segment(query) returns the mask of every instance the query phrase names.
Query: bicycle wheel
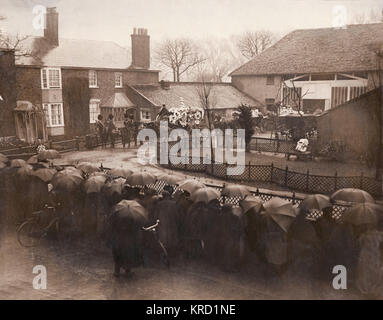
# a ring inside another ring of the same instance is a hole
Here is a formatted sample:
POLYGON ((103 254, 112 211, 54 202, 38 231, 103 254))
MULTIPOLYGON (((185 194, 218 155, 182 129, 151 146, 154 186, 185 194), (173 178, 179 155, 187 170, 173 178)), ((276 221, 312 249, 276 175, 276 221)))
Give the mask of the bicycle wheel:
POLYGON ((18 229, 17 232, 17 239, 21 246, 28 247, 33 247, 37 246, 40 242, 41 238, 43 235, 43 231, 39 225, 34 221, 27 221, 23 223, 22 223, 18 229))

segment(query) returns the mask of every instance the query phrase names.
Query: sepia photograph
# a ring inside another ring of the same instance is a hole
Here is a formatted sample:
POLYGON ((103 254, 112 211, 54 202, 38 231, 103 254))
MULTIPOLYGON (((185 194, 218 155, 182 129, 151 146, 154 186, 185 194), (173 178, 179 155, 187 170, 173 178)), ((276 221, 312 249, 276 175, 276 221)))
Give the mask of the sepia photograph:
POLYGON ((238 319, 245 316, 239 300, 382 300, 383 294, 383 0, 17 0, 0 0, 0 300, 107 300, 144 301, 138 318, 151 317, 184 318, 205 315, 238 319))

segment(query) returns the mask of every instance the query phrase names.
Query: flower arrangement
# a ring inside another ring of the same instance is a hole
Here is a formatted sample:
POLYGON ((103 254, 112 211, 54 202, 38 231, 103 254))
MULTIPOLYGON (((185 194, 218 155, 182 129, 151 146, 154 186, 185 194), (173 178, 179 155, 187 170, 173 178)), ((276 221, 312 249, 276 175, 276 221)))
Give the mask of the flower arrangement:
POLYGON ((201 108, 191 108, 184 105, 181 100, 181 106, 176 108, 169 109, 170 114, 168 118, 170 123, 175 126, 179 126, 183 128, 189 127, 190 128, 194 128, 199 126, 203 118, 204 114, 204 110, 201 108))

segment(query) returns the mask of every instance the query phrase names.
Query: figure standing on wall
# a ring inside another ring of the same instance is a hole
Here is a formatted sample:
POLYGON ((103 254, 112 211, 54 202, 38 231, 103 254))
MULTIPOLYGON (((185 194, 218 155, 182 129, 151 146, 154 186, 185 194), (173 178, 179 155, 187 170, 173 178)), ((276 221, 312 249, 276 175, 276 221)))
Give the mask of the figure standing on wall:
POLYGON ((114 118, 112 114, 109 114, 108 119, 106 123, 106 137, 105 142, 106 144, 110 137, 111 147, 112 148, 114 148, 115 144, 115 135, 116 127, 113 121, 113 117, 114 118))

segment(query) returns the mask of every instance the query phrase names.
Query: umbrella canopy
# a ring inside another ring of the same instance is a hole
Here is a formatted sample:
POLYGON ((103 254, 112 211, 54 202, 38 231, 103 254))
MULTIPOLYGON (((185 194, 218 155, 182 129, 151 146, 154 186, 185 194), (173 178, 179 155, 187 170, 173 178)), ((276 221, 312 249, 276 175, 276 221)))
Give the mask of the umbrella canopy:
POLYGON ((272 218, 286 233, 297 214, 297 211, 289 201, 276 197, 275 197, 263 204, 265 211, 262 213, 272 218))
POLYGON ((251 194, 247 187, 246 187, 242 185, 225 185, 221 193, 224 196, 231 197, 235 197, 244 198, 249 195, 251 195, 251 194))
POLYGON ((36 164, 40 161, 38 159, 38 155, 35 155, 31 157, 27 160, 28 165, 29 164, 36 164))
POLYGON ((61 191, 65 191, 70 192, 75 190, 79 188, 83 181, 83 177, 74 171, 72 170, 64 169, 64 170, 57 172, 53 177, 51 181, 52 184, 54 188, 61 191))
POLYGON ((194 191, 191 196, 191 200, 197 203, 197 202, 201 202, 208 203, 213 200, 215 199, 219 199, 220 198, 220 194, 219 191, 213 188, 207 187, 203 187, 194 191))
POLYGON ((312 194, 314 195, 309 195, 299 204, 299 208, 300 208, 304 210, 322 210, 324 209, 332 206, 331 202, 329 197, 321 194, 312 194))
POLYGON ((114 208, 114 212, 115 218, 119 221, 124 221, 135 224, 141 227, 145 226, 148 222, 148 214, 145 208, 136 201, 132 200, 121 200, 114 208))
POLYGON ((383 207, 379 205, 372 203, 359 203, 361 204, 356 204, 346 210, 340 219, 341 222, 348 223, 355 225, 370 224, 377 224, 380 219, 383 218, 383 207))
POLYGON ((245 199, 244 199, 239 202, 240 206, 243 210, 244 214, 254 208, 256 212, 260 212, 263 207, 263 201, 261 198, 253 196, 246 196, 245 199))
POLYGON ((92 176, 87 179, 84 184, 84 190, 87 194, 92 193, 99 193, 104 185, 105 185, 106 177, 104 176, 98 175, 94 175, 96 176, 92 176))
POLYGON ((57 171, 55 169, 51 168, 42 168, 32 172, 31 174, 39 178, 43 181, 46 182, 50 182, 57 171))
POLYGON ((33 173, 33 167, 31 165, 25 164, 25 165, 17 169, 17 172, 18 176, 22 177, 29 176, 33 173))
POLYGON ((360 189, 350 188, 346 188, 338 190, 332 194, 331 199, 334 200, 347 202, 360 203, 373 203, 375 202, 373 198, 369 193, 365 191, 360 189))
POLYGON ((89 173, 89 177, 100 176, 107 178, 107 177, 106 173, 102 172, 94 172, 90 174, 89 173))
POLYGON ((0 162, 7 162, 8 160, 8 159, 4 154, 0 153, 0 162))
POLYGON ((143 186, 151 184, 154 184, 156 181, 156 177, 152 174, 145 172, 138 172, 131 174, 127 179, 127 183, 132 186, 143 186))
POLYGON ((10 166, 16 168, 20 168, 26 165, 27 165, 26 161, 25 161, 21 159, 13 159, 15 160, 11 160, 10 166))
POLYGON ((160 181, 166 182, 167 184, 172 185, 178 185, 182 179, 178 176, 169 174, 168 173, 165 173, 161 174, 156 178, 160 181))
POLYGON ((120 177, 127 178, 133 174, 133 171, 129 169, 125 168, 114 168, 109 171, 109 175, 113 176, 114 177, 120 177))
POLYGON ((63 174, 75 175, 80 177, 83 178, 82 171, 74 167, 67 167, 63 169, 64 170, 58 171, 63 174))
POLYGON ((114 180, 113 180, 110 182, 105 183, 102 187, 102 191, 106 196, 110 197, 114 194, 116 193, 119 195, 121 195, 125 186, 126 180, 123 178, 119 178, 114 180))
POLYGON ((41 151, 38 155, 38 159, 41 160, 57 159, 61 158, 61 154, 56 150, 52 149, 48 149, 48 150, 41 151))
POLYGON ((193 194, 197 189, 205 187, 205 185, 201 182, 194 179, 187 179, 179 185, 179 188, 190 193, 191 194, 193 194))
POLYGON ((99 172, 100 170, 100 168, 96 165, 93 164, 89 162, 82 162, 77 165, 76 168, 82 171, 87 174, 90 174, 94 172, 99 172))

